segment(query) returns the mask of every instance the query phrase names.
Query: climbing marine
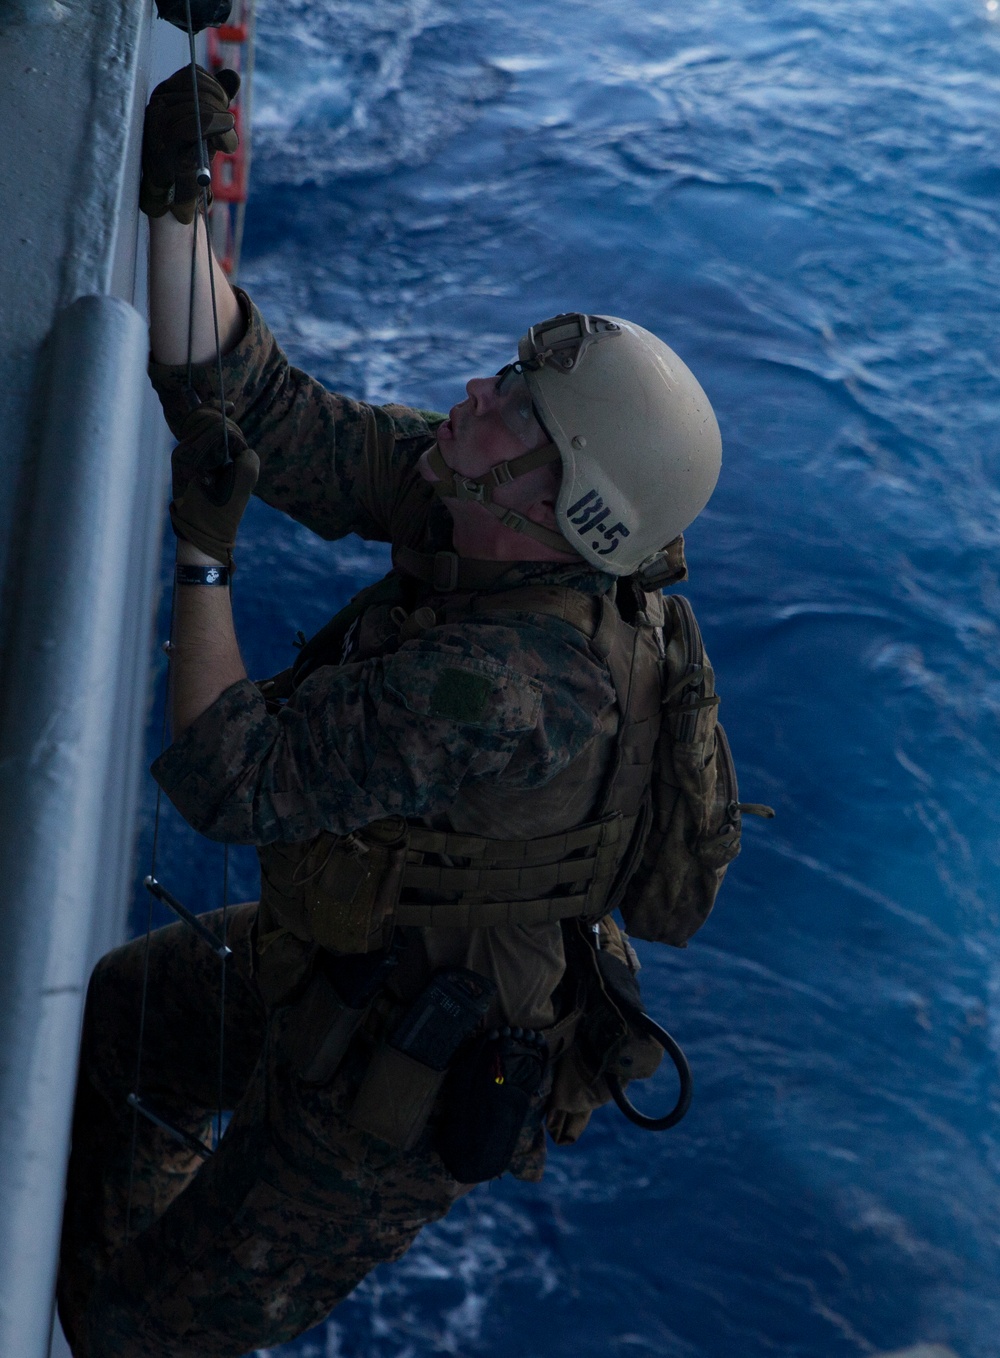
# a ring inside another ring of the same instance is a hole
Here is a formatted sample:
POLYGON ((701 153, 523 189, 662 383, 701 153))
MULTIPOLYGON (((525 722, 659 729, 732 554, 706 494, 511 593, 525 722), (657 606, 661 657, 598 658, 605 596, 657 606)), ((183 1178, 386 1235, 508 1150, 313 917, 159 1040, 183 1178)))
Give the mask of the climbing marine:
POLYGON ((472 379, 448 416, 336 396, 289 363, 255 306, 214 263, 198 203, 198 131, 211 149, 232 149, 234 80, 183 70, 155 90, 147 108, 141 203, 151 220, 151 376, 175 437, 171 518, 178 543, 171 647, 172 741, 152 768, 159 785, 194 829, 216 841, 257 846, 261 900, 174 924, 109 953, 94 970, 86 1007, 59 1280, 59 1313, 75 1358, 220 1358, 280 1344, 321 1321, 377 1263, 396 1259, 473 1184, 505 1173, 540 1180, 549 1140, 562 1147, 579 1138, 594 1108, 614 1098, 639 1124, 666 1127, 685 1113, 691 1085, 681 1051, 644 1011, 633 950, 611 912, 636 936, 682 946, 705 920, 741 834, 741 807, 709 662, 690 605, 663 589, 686 578, 682 533, 711 497, 720 470, 720 434, 709 402, 690 370, 658 337, 622 318, 571 312, 532 324, 499 374, 472 379), (301 647, 284 673, 253 683, 242 664, 229 601, 238 525, 251 493, 326 540, 357 535, 391 544, 393 568, 301 647), (676 1106, 655 1119, 634 1110, 625 1087, 656 1070, 666 1050, 680 1078, 676 1106), (225 956, 224 1066, 218 1064, 220 952, 225 956), (232 1116, 214 1148, 211 1119, 220 1103, 232 1116))

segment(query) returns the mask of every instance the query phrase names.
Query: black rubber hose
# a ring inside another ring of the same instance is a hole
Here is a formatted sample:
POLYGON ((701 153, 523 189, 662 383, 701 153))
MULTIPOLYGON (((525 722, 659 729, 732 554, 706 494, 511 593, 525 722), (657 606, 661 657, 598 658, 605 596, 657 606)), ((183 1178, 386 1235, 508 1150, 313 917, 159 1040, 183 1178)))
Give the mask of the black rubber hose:
POLYGON ((689 1065, 682 1049, 669 1033, 645 1013, 635 1012, 630 1015, 632 1022, 659 1043, 670 1057, 679 1076, 680 1090, 676 1104, 670 1112, 660 1117, 652 1117, 642 1113, 629 1101, 618 1078, 610 1073, 605 1077, 614 1101, 625 1116, 636 1125, 646 1130, 655 1131, 665 1130, 677 1124, 686 1114, 690 1106, 693 1093, 693 1081, 689 1065))

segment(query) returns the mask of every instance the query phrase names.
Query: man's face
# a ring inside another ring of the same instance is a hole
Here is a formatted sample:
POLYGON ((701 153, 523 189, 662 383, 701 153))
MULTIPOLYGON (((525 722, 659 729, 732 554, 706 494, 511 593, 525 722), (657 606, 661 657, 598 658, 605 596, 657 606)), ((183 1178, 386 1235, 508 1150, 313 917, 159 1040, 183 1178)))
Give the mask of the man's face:
POLYGON ((437 431, 438 443, 446 464, 462 476, 475 477, 481 476, 499 463, 510 460, 547 442, 547 436, 534 413, 527 384, 519 375, 511 373, 501 381, 496 377, 472 379, 466 384, 467 398, 452 408, 448 419, 437 431))
MULTIPOLYGON (((499 377, 472 379, 467 384, 467 398, 454 407, 437 432, 438 449, 445 464, 461 477, 479 478, 502 462, 510 461, 549 442, 548 436, 535 415, 526 381, 517 373, 507 368, 499 377)), ((576 560, 575 553, 547 546, 499 523, 485 507, 473 501, 448 497, 444 499, 452 516, 454 548, 463 555, 501 559, 576 560)), ((559 460, 546 463, 494 489, 492 503, 516 511, 544 527, 558 531, 555 509, 562 472, 559 460)), ((418 465, 422 476, 431 483, 439 480, 425 452, 418 465)))

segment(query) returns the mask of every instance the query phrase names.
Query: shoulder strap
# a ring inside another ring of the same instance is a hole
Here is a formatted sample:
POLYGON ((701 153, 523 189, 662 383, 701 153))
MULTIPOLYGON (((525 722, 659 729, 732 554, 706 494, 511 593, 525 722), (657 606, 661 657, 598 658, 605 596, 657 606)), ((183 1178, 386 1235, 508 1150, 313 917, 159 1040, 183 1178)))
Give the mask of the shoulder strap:
POLYGON ((465 558, 452 551, 426 553, 404 546, 394 546, 392 554, 394 566, 399 570, 431 586, 436 592, 445 593, 483 589, 495 584, 510 568, 511 562, 465 558))
POLYGON ((303 644, 291 669, 291 687, 297 687, 315 669, 323 665, 339 663, 344 642, 350 628, 366 609, 375 604, 392 604, 402 602, 404 595, 403 582, 399 574, 393 570, 380 580, 363 589, 311 638, 303 644))
POLYGON ((689 602, 683 595, 671 595, 665 598, 670 625, 666 653, 666 683, 663 701, 674 739, 686 745, 699 741, 709 741, 716 724, 715 708, 720 704, 714 688, 714 672, 707 658, 699 623, 689 602))
POLYGON ((518 611, 555 617, 570 624, 592 642, 599 631, 602 615, 601 601, 604 596, 594 596, 568 587, 535 585, 494 593, 480 593, 473 596, 468 603, 472 612, 518 611))

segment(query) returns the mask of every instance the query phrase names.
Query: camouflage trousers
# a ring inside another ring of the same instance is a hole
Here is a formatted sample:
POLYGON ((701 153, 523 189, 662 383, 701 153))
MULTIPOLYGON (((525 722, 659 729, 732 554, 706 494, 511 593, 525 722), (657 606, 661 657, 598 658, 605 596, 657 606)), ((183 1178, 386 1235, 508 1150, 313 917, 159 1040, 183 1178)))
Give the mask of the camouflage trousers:
MULTIPOLYGON (((252 905, 229 910, 224 1067, 219 1081, 220 963, 202 941, 180 923, 152 934, 140 1086, 143 1099, 166 1119, 209 1144, 213 1112, 219 1105, 236 1110, 216 1152, 205 1161, 130 1109, 126 1097, 134 1089, 145 944, 140 939, 107 955, 94 971, 87 1000, 64 1225, 58 1294, 60 1318, 76 1358, 235 1358, 257 1348, 278 1345, 321 1321, 377 1263, 401 1257, 425 1224, 443 1216, 467 1187, 453 1180, 426 1144, 404 1154, 352 1127, 346 1117, 368 1057, 354 1046, 330 1086, 304 1086, 281 1057, 283 1026, 294 1022, 294 1009, 268 1014, 250 976, 252 905)), ((204 920, 219 931, 221 911, 204 920)))

